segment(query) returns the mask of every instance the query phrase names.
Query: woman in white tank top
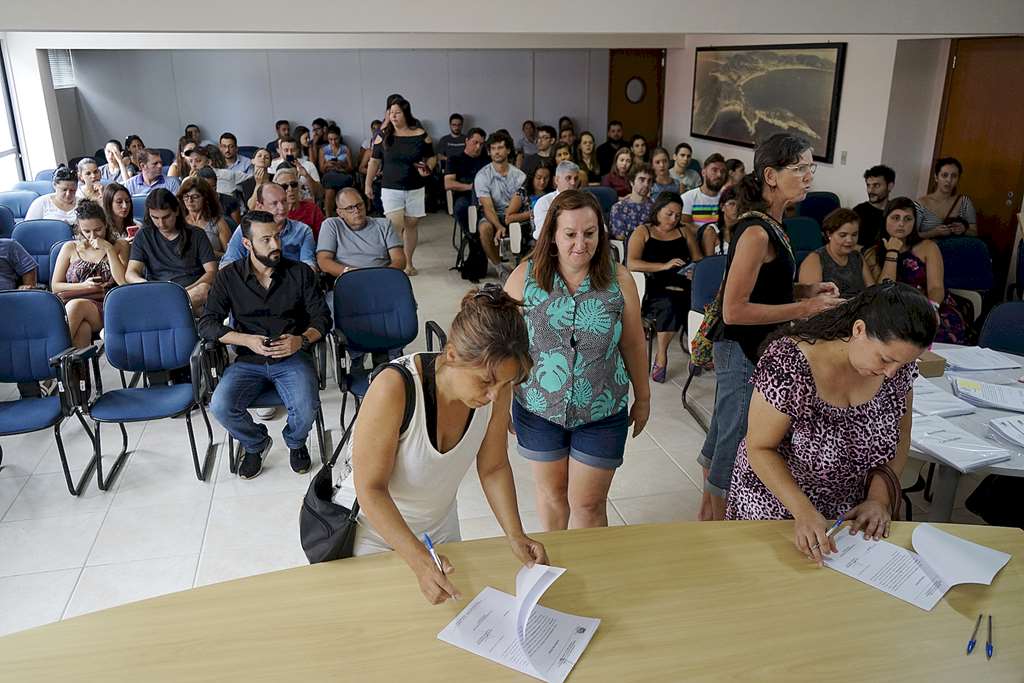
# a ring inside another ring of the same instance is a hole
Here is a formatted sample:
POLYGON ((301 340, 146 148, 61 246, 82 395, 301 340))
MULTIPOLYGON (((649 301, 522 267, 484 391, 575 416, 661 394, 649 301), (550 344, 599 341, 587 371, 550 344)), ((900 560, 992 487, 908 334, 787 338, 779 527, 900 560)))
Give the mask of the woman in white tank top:
POLYGON ((513 384, 524 380, 532 367, 526 326, 517 302, 493 284, 467 294, 449 332, 448 344, 440 354, 413 354, 399 359, 414 378, 415 409, 407 429, 400 434, 406 396, 405 380, 398 370, 384 370, 373 382, 360 408, 346 455, 352 471, 338 486, 333 500, 348 507, 358 497, 360 508, 353 555, 396 550, 417 576, 422 593, 434 605, 460 594, 446 576, 453 570, 446 557, 440 555, 441 573, 423 543, 425 533, 436 543, 461 541, 456 500, 459 485, 475 460, 482 488, 517 557, 526 565, 548 562, 543 546, 523 533, 506 447, 513 384))

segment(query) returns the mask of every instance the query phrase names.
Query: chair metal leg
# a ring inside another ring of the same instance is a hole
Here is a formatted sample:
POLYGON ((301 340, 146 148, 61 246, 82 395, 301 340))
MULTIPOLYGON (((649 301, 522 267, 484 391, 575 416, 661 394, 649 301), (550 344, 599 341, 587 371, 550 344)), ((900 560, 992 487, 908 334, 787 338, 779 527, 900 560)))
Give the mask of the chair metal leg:
POLYGON ((936 468, 936 463, 930 463, 926 478, 923 496, 927 502, 931 503, 933 499, 932 485, 936 468))
POLYGON ((102 469, 101 432, 101 424, 94 421, 95 427, 94 444, 95 448, 94 452, 96 460, 97 482, 100 490, 107 491, 113 483, 125 464, 128 453, 128 435, 123 423, 118 423, 122 436, 122 445, 121 450, 116 459, 107 476, 104 477, 102 469))
MULTIPOLYGON (((95 449, 93 455, 79 479, 77 485, 73 483, 60 430, 61 423, 59 421, 54 427, 54 433, 60 459, 67 486, 71 495, 76 496, 80 495, 92 474, 94 469, 99 473, 98 460, 95 449)), ((85 427, 91 442, 94 442, 93 434, 84 421, 82 422, 85 427)), ((80 414, 78 419, 82 420, 80 414)))
POLYGON ((233 474, 237 474, 238 467, 241 456, 240 452, 236 453, 236 444, 234 438, 229 433, 227 446, 228 452, 229 471, 233 474))
POLYGON ((315 420, 316 424, 316 433, 320 455, 322 463, 326 465, 328 461, 328 459, 325 442, 325 428, 322 407, 318 407, 315 420))
POLYGON ((186 424, 194 466, 197 478, 201 481, 206 481, 214 459, 214 446, 212 428, 207 415, 203 406, 200 403, 199 408, 206 426, 208 437, 208 444, 205 453, 205 457, 202 466, 200 465, 191 417, 191 409, 187 410, 185 414, 186 424))

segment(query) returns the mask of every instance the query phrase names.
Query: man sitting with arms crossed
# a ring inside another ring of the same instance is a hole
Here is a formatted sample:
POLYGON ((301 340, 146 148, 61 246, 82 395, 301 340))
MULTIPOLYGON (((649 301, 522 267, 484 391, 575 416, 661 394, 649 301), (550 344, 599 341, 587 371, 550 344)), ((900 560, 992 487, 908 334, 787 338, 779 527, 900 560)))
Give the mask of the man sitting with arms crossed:
POLYGON ((552 203, 560 192, 577 189, 579 184, 579 166, 571 161, 561 161, 556 168, 554 183, 555 191, 549 193, 540 198, 534 207, 533 214, 533 235, 534 241, 538 239, 549 209, 552 203))
MULTIPOLYGON (((315 242, 311 228, 304 223, 288 218, 288 205, 286 191, 282 186, 276 183, 265 183, 257 187, 254 193, 255 209, 271 214, 275 225, 282 230, 280 239, 285 258, 305 263, 316 271, 315 242)), ((221 268, 232 262, 246 258, 248 254, 243 233, 240 226, 233 233, 221 262, 221 268)))
POLYGON ((504 215, 507 207, 526 177, 524 172, 509 163, 509 157, 513 150, 514 144, 510 135, 506 132, 499 131, 491 134, 487 141, 491 162, 479 171, 474 180, 474 190, 483 215, 478 219, 478 232, 482 246, 490 262, 496 265, 500 264, 500 256, 497 245, 507 232, 504 215))
POLYGON ((490 159, 483 149, 486 136, 485 132, 479 128, 472 128, 468 131, 465 141, 464 151, 448 159, 447 169, 444 179, 444 187, 446 191, 452 191, 453 207, 453 212, 463 230, 468 230, 467 215, 468 208, 472 202, 473 183, 477 172, 489 163, 490 159))
POLYGON ((331 325, 330 313, 318 288, 316 274, 298 262, 282 256, 282 228, 273 215, 263 211, 251 211, 244 216, 240 225, 247 257, 232 263, 220 271, 210 292, 205 313, 200 320, 199 329, 203 338, 237 346, 237 360, 227 368, 212 397, 210 408, 215 417, 244 448, 244 456, 237 472, 243 479, 251 479, 262 471, 262 462, 273 443, 265 425, 255 423, 247 410, 252 401, 270 385, 274 385, 289 414, 282 436, 290 451, 290 465, 296 473, 308 472, 311 463, 306 440, 319 406, 318 380, 310 347, 322 338, 331 325), (235 328, 223 324, 230 315, 235 328))

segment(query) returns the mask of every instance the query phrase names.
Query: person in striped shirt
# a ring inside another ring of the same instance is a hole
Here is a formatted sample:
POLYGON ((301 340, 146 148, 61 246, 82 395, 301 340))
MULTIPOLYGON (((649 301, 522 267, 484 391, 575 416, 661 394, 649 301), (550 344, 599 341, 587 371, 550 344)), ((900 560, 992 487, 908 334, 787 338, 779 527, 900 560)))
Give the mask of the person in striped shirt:
POLYGON ((719 200, 719 194, 727 179, 726 165, 724 157, 718 153, 713 153, 705 159, 702 176, 703 181, 700 186, 686 192, 682 195, 683 204, 681 220, 687 232, 695 239, 700 228, 707 224, 713 224, 718 220, 719 200))

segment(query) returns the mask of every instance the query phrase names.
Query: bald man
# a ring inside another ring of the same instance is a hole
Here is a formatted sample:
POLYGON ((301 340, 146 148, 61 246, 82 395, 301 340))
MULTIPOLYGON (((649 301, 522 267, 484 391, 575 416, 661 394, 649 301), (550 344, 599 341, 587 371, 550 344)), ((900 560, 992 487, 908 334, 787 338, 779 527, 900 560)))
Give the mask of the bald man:
POLYGON ((350 270, 369 267, 388 267, 404 269, 406 264, 402 241, 388 218, 368 217, 364 198, 355 188, 349 187, 340 191, 336 197, 337 217, 327 219, 322 223, 317 244, 316 260, 321 270, 333 276, 339 276, 350 270))

